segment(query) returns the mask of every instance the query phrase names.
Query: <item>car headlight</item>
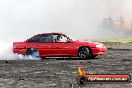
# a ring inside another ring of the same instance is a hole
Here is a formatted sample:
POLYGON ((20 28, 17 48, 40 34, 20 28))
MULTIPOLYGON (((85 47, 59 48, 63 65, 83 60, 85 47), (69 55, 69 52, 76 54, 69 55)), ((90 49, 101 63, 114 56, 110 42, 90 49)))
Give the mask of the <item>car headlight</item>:
POLYGON ((100 48, 104 46, 101 44, 96 45, 97 48, 100 48))

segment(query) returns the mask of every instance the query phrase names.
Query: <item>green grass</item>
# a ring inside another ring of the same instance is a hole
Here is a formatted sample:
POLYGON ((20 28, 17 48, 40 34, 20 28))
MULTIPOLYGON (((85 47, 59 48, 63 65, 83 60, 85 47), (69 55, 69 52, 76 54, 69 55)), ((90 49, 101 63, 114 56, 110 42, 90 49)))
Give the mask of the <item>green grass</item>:
POLYGON ((97 40, 95 41, 102 42, 119 42, 124 43, 128 43, 132 42, 132 37, 130 38, 121 38, 109 39, 105 39, 97 40))

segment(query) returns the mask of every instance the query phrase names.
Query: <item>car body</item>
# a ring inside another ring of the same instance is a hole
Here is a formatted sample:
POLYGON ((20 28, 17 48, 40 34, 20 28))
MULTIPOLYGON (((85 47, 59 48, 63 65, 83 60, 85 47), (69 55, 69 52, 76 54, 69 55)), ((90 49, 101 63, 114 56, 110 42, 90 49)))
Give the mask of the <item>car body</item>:
POLYGON ((44 33, 35 35, 32 37, 23 42, 14 42, 13 45, 13 52, 18 54, 22 54, 24 55, 27 51, 29 49, 33 48, 38 50, 41 57, 47 57, 51 56, 49 57, 57 56, 57 57, 59 56, 64 57, 62 56, 71 57, 78 56, 79 49, 82 47, 87 47, 90 51, 92 56, 94 56, 94 57, 98 55, 106 54, 107 50, 107 49, 104 44, 95 42, 87 41, 84 42, 80 41, 75 41, 69 38, 69 37, 62 33, 58 33, 52 32, 50 33, 44 33), (61 42, 54 42, 54 39, 59 35, 61 35, 61 42))

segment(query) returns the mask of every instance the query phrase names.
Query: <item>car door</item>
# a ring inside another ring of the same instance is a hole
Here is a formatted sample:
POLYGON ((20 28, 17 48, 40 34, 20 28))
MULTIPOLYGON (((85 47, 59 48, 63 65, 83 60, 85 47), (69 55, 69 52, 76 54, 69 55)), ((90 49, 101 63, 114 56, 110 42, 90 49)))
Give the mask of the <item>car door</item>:
MULTIPOLYGON (((71 42, 66 41, 68 40, 66 36, 62 35, 61 36, 61 40, 58 42, 54 42, 53 45, 53 51, 57 51, 55 52, 56 54, 56 56, 72 56, 70 55, 74 56, 72 55, 76 53, 74 53, 75 47, 74 49, 75 44, 71 42), (73 44, 73 45, 72 46, 72 44, 73 44)), ((54 34, 53 36, 53 40, 54 39, 59 35, 61 34, 54 34)))
POLYGON ((62 56, 63 54, 62 50, 63 46, 63 43, 58 41, 57 40, 57 36, 61 35, 59 34, 53 34, 53 38, 52 49, 54 53, 54 56, 62 56))
POLYGON ((68 37, 64 35, 62 35, 62 37, 61 41, 63 42, 62 49, 63 54, 67 56, 76 56, 77 48, 77 47, 76 43, 75 43, 68 39, 68 37))
POLYGON ((28 40, 27 45, 26 47, 29 48, 34 48, 38 49, 38 50, 40 54, 40 56, 48 56, 53 54, 54 52, 52 50, 52 43, 53 39, 52 36, 53 38, 52 34, 40 34, 38 35, 37 35, 32 38, 28 40))

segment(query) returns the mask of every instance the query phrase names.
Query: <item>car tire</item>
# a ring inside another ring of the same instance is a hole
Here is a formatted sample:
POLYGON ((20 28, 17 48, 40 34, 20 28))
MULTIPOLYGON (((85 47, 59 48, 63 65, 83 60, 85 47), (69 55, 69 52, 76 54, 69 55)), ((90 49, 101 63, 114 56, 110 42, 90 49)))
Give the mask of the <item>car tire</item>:
POLYGON ((92 57, 91 51, 90 48, 86 47, 81 47, 79 50, 79 51, 78 55, 80 59, 86 60, 87 59, 91 59, 92 57))
POLYGON ((38 50, 34 48, 30 48, 29 50, 28 48, 25 54, 26 56, 30 56, 29 55, 33 57, 40 58, 40 55, 38 50))

